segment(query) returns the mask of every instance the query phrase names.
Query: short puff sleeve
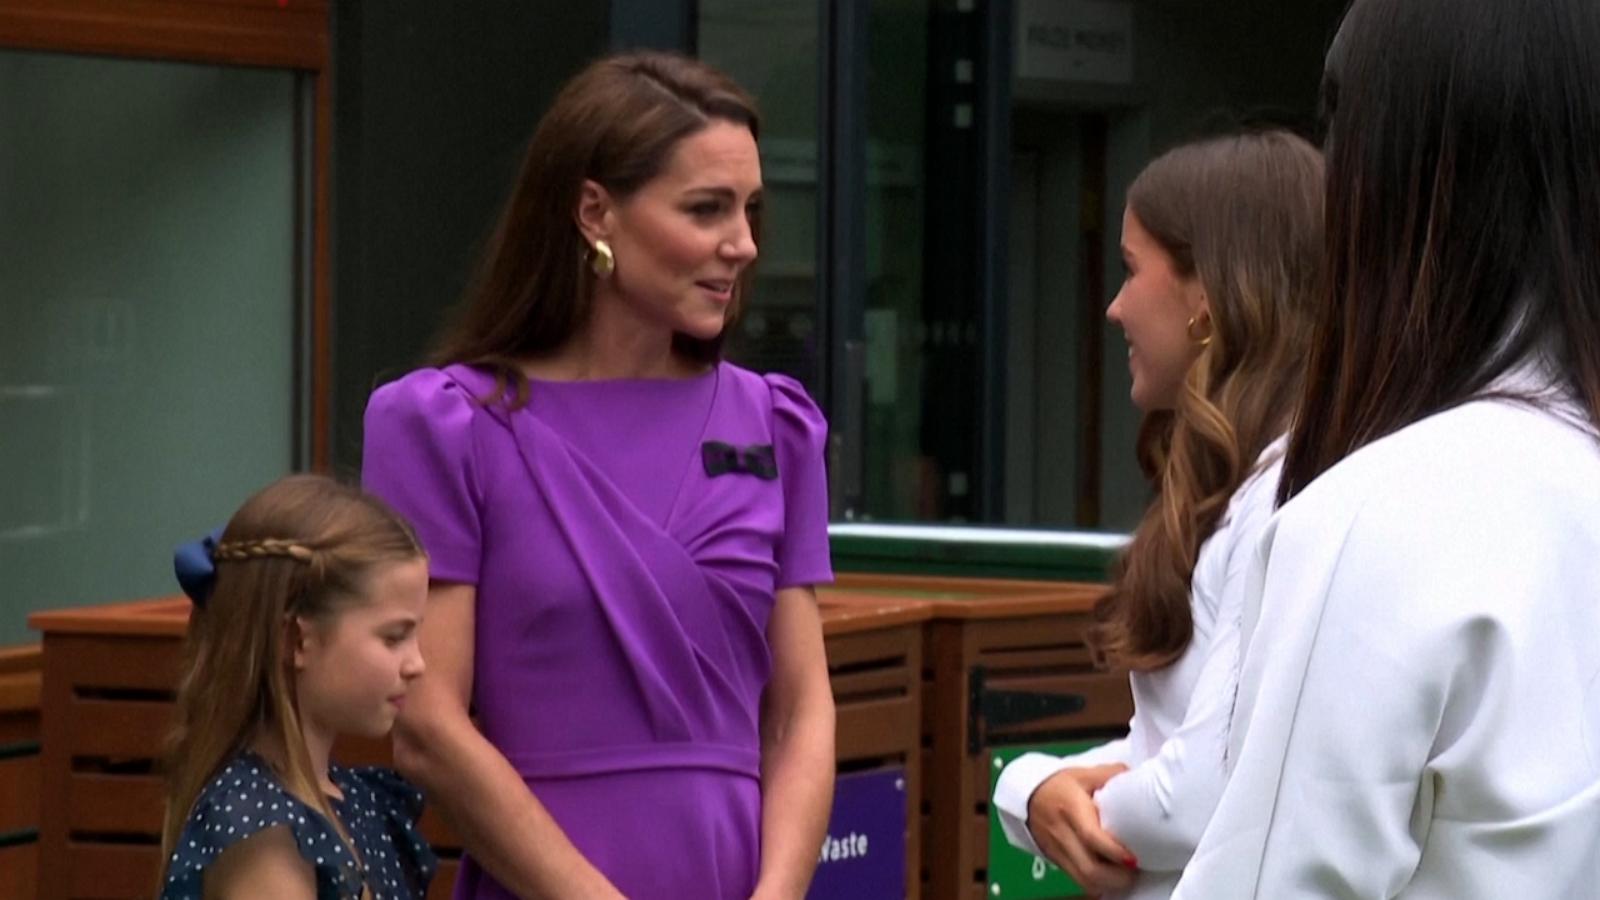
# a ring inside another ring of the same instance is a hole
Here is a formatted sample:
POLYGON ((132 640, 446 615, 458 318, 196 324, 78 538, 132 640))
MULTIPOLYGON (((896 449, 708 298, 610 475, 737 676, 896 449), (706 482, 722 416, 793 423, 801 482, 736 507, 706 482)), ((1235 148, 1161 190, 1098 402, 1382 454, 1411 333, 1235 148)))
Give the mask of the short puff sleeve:
POLYGON ((797 381, 781 374, 763 375, 771 393, 773 438, 784 497, 784 532, 775 555, 779 569, 776 586, 780 588, 828 583, 833 580, 827 529, 828 517, 828 491, 824 455, 828 432, 827 422, 819 408, 797 381))
POLYGON ((431 579, 472 584, 478 583, 481 551, 480 491, 476 461, 475 424, 484 411, 467 387, 443 370, 423 368, 376 390, 369 400, 364 419, 362 478, 364 487, 387 502, 414 526, 429 558, 431 579))
POLYGON ((437 869, 438 858, 423 836, 418 824, 423 810, 423 794, 392 769, 373 766, 334 771, 346 798, 342 812, 376 849, 367 861, 372 871, 370 878, 381 895, 400 897, 423 897, 437 869))
POLYGON ((204 874, 225 850, 271 827, 287 827, 299 853, 314 870, 320 896, 351 900, 361 897, 362 882, 357 863, 327 819, 285 791, 270 770, 258 759, 247 755, 233 760, 208 785, 195 802, 168 862, 161 900, 200 900, 204 895, 204 874))

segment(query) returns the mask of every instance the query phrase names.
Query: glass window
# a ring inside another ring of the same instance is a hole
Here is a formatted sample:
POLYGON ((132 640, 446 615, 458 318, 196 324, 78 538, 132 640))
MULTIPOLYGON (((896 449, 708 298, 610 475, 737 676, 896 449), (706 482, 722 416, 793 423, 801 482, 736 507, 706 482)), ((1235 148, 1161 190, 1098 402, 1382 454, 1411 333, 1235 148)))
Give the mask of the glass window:
POLYGON ((1007 522, 1126 531, 1135 525, 1150 496, 1133 451, 1142 414, 1131 404, 1122 333, 1104 321, 1104 310, 1121 285, 1122 269, 1118 252, 1125 191, 1145 164, 1162 151, 1200 134, 1252 124, 1276 123, 1311 132, 1324 51, 1343 10, 1344 0, 1315 0, 1287 5, 1266 0, 1239 0, 1225 4, 1107 0, 1017 0, 1012 40, 1012 110, 1006 410, 1006 517, 1007 522))
MULTIPOLYGON (((836 440, 832 462, 860 480, 854 518, 884 521, 971 522, 1124 531, 1134 526, 1149 497, 1133 453, 1141 416, 1129 401, 1125 343, 1103 314, 1121 282, 1119 246, 1123 198, 1130 182, 1154 155, 1202 131, 1266 120, 1310 131, 1324 52, 1346 0, 1199 2, 1195 0, 1012 0, 1010 22, 973 0, 869 0, 845 37, 820 26, 816 0, 701 0, 697 52, 757 93, 768 124, 762 153, 770 200, 761 268, 743 359, 756 368, 827 372, 831 401, 860 396, 860 409, 830 409, 836 440), (819 243, 858 230, 862 233, 863 283, 827 299, 814 268, 819 243), (841 136, 817 133, 819 120, 864 142, 859 154, 838 157, 864 169, 837 183, 861 186, 860 197, 819 198, 816 148, 841 136), (819 108, 819 65, 842 58, 864 81, 862 92, 837 94, 863 109, 819 108), (837 358, 814 335, 814 322, 848 323, 861 316, 862 358, 837 358), (985 314, 997 304, 1002 327, 985 328, 985 314), (993 142, 1001 146, 1002 162, 984 157, 993 142), (984 106, 999 96, 1003 114, 984 106)), ((840 17, 862 8, 838 2, 826 7, 840 17)))
POLYGON ((0 514, 0 645, 28 640, 27 611, 173 593, 172 546, 224 521, 249 492, 300 463, 299 302, 305 256, 300 250, 304 151, 300 76, 287 72, 0 50, 0 245, 8 249, 0 274, 0 514))
POLYGON ((819 15, 816 0, 705 0, 699 4, 697 42, 699 55, 724 71, 757 97, 762 116, 761 152, 764 188, 760 257, 744 320, 730 348, 731 358, 758 371, 780 371, 798 378, 819 398, 819 377, 824 363, 818 312, 819 285, 816 271, 818 231, 818 115, 819 15))

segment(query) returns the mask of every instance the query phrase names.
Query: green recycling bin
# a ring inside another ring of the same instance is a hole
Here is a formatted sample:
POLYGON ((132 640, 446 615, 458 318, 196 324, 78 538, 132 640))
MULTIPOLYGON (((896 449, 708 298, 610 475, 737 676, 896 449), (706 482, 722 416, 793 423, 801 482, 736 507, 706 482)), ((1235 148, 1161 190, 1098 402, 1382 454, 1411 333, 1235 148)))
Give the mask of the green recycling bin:
POLYGON ((1043 752, 1058 756, 1071 755, 1091 748, 1102 742, 1096 741, 1071 742, 995 747, 991 749, 990 778, 988 881, 987 897, 1005 900, 1047 900, 1085 896, 1083 889, 1053 863, 1010 845, 1004 834, 997 809, 991 800, 1003 767, 1027 752, 1043 752))

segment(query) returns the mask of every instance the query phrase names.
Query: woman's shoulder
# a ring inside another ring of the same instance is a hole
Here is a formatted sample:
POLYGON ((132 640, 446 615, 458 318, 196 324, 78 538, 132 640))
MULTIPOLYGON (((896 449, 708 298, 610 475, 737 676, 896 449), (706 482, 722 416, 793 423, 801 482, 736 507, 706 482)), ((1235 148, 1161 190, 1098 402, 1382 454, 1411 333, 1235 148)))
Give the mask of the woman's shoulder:
POLYGON ((1321 474, 1285 508, 1295 508, 1297 516, 1340 514, 1353 518, 1359 510, 1364 520, 1391 518, 1414 521, 1420 517, 1451 515, 1463 508, 1512 512, 1536 496, 1549 505, 1591 490, 1600 480, 1600 443, 1593 434, 1557 412, 1517 402, 1483 399, 1431 415, 1362 447, 1321 474))
POLYGON ((1330 468, 1284 506, 1276 520, 1269 565, 1339 592, 1342 604, 1379 620, 1402 619, 1408 629, 1422 622, 1451 623, 1496 609, 1530 583, 1563 577, 1555 560, 1600 554, 1600 528, 1593 511, 1600 507, 1600 447, 1592 434, 1549 411, 1516 403, 1477 401, 1430 416, 1366 446, 1330 468), (1406 603, 1394 603, 1395 585, 1404 585, 1406 603))
POLYGON ((820 408, 799 380, 787 374, 778 372, 759 373, 724 361, 720 365, 725 381, 734 387, 734 392, 754 405, 769 409, 775 442, 781 445, 802 446, 814 444, 819 448, 826 437, 827 421, 820 408))
POLYGON ((421 412, 432 413, 449 409, 469 410, 482 405, 481 398, 492 394, 495 387, 494 375, 473 367, 459 364, 440 368, 420 368, 379 386, 372 393, 368 401, 367 416, 421 412))

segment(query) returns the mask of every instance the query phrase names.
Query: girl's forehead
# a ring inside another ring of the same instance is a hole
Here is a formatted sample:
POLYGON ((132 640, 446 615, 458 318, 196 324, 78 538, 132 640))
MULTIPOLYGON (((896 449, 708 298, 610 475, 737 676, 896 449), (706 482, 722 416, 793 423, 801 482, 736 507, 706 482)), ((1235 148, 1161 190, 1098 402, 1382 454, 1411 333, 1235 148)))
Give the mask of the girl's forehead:
POLYGON ((358 600, 346 608, 349 613, 363 612, 368 615, 389 615, 418 612, 426 600, 428 587, 428 569, 426 557, 376 564, 364 577, 358 600))

